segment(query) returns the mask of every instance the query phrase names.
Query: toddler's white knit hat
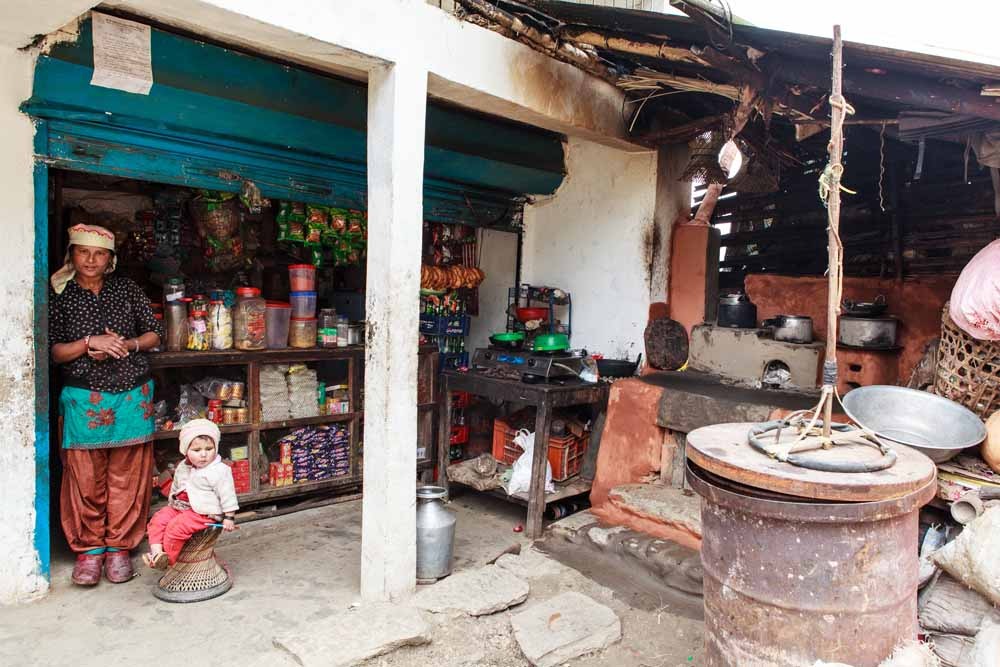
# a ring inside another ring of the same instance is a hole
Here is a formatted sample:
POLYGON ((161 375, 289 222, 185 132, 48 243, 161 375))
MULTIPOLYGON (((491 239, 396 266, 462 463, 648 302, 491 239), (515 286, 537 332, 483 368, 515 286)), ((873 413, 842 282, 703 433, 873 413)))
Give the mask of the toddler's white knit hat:
POLYGON ((191 442, 196 438, 200 436, 205 436, 209 438, 218 446, 221 439, 221 433, 219 427, 213 422, 207 419, 195 419, 188 422, 183 426, 179 435, 179 448, 182 455, 186 456, 191 442))

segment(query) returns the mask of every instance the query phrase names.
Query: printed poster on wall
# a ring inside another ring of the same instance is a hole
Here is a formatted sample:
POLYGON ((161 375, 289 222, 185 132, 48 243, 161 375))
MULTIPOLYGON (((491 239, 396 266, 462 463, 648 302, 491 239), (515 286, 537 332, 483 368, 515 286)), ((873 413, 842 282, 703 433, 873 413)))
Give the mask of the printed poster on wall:
POLYGON ((151 60, 151 28, 147 25, 95 12, 91 14, 93 19, 93 50, 94 68, 91 85, 115 89, 138 94, 148 95, 153 83, 151 60))

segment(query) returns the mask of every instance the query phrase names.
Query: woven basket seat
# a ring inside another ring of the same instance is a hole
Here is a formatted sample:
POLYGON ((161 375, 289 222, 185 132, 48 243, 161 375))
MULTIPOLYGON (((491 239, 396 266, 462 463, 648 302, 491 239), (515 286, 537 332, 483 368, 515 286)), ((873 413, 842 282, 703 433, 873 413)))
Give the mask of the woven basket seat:
POLYGON ((213 548, 222 531, 220 527, 210 527, 195 533, 186 543, 178 557, 177 562, 168 569, 160 579, 153 591, 155 597, 164 601, 183 603, 203 601, 222 595, 232 587, 232 580, 228 569, 218 562, 213 548))

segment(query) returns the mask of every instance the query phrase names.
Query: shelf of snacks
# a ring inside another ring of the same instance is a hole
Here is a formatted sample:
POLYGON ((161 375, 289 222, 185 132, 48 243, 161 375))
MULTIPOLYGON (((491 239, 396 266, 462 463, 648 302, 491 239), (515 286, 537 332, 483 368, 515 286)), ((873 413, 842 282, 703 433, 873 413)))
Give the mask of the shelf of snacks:
MULTIPOLYGON (((183 395, 172 415, 176 419, 161 424, 153 439, 160 442, 176 439, 181 417, 214 416, 224 436, 220 452, 233 471, 241 504, 248 505, 263 501, 328 491, 333 494, 361 484, 361 448, 364 352, 362 345, 338 348, 163 353, 150 355, 155 377, 175 376, 164 385, 174 385, 172 396, 183 395), (222 423, 240 410, 248 422, 222 423)), ((433 347, 421 347, 419 359, 419 400, 432 407, 438 355, 433 347)), ((435 440, 429 431, 421 440, 432 446, 435 440)), ((433 452, 428 450, 427 459, 433 461, 433 452)))

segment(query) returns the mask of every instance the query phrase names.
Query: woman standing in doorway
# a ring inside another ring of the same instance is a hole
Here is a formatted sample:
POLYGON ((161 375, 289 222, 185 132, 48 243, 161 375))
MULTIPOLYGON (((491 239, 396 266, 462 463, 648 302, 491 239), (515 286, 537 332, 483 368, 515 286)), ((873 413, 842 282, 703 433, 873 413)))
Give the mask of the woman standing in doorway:
POLYGON ((53 363, 60 365, 64 384, 60 397, 64 470, 61 492, 61 523, 70 547, 77 555, 72 578, 77 585, 97 585, 103 570, 109 581, 121 584, 134 576, 129 551, 137 547, 143 537, 149 507, 152 477, 153 387, 145 352, 159 344, 163 329, 153 315, 148 299, 136 283, 125 277, 112 275, 116 265, 114 234, 99 226, 78 224, 69 229, 69 246, 64 266, 50 278, 50 338, 53 363))

